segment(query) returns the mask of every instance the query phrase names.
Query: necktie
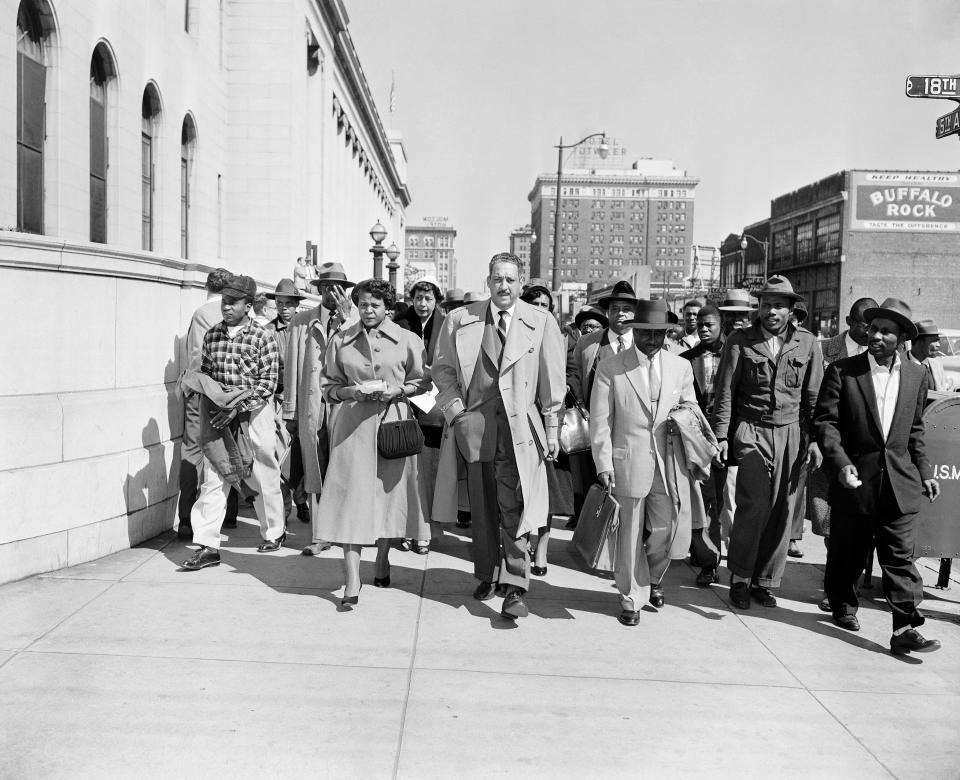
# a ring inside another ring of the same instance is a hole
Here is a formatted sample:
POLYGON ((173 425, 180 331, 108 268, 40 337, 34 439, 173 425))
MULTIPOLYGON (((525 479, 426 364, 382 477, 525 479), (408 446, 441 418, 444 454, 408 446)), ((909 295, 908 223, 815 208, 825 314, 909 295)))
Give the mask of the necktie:
POLYGON ((500 344, 500 352, 499 359, 502 361, 503 352, 507 336, 507 310, 499 310, 498 312, 497 333, 500 344))
POLYGON ((927 373, 929 382, 929 389, 934 391, 938 390, 936 380, 933 372, 932 365, 926 360, 924 360, 923 363, 927 373))
POLYGON ((624 340, 621 334, 617 339, 617 347, 616 352, 619 353, 623 350, 625 345, 624 340))
POLYGON ((339 317, 336 313, 332 313, 329 317, 327 323, 326 334, 328 338, 333 331, 338 327, 339 317))
POLYGON ((652 402, 656 403, 658 402, 661 389, 661 383, 657 366, 657 362, 655 356, 649 362, 649 388, 650 398, 652 402))

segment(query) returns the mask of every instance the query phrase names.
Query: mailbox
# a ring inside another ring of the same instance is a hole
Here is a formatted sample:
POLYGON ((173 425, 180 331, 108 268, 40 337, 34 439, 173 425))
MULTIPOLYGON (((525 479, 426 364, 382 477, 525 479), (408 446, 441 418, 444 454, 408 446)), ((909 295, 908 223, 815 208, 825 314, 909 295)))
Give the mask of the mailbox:
POLYGON ((917 557, 948 558, 960 557, 960 397, 954 395, 932 402, 924 411, 926 453, 940 487, 940 496, 932 503, 924 498, 919 512, 916 545, 917 557))

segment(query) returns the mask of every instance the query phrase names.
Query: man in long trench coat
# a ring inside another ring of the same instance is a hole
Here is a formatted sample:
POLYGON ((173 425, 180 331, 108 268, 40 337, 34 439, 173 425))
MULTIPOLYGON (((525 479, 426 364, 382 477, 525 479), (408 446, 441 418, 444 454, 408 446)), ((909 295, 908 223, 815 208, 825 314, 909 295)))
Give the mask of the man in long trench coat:
POLYGON ((523 597, 529 585, 529 558, 526 547, 528 533, 548 523, 549 499, 545 460, 558 454, 558 427, 565 391, 565 341, 553 316, 547 311, 518 300, 522 282, 519 258, 503 252, 490 260, 488 283, 492 299, 468 305, 449 314, 438 341, 432 372, 438 393, 436 401, 447 422, 440 458, 434 504, 435 517, 452 517, 456 511, 456 453, 466 462, 473 526, 472 546, 476 578, 481 581, 473 596, 483 601, 493 597, 497 580, 506 590, 501 615, 511 620, 529 614, 523 597))
MULTIPOLYGON (((285 359, 283 417, 294 440, 292 446, 298 447, 302 458, 303 488, 310 497, 310 510, 312 525, 312 542, 302 550, 304 555, 313 555, 330 547, 330 543, 317 535, 317 508, 329 452, 328 437, 329 411, 320 391, 320 380, 327 344, 332 335, 359 320, 357 310, 344 290, 355 285, 348 280, 340 263, 328 262, 318 266, 318 278, 310 282, 317 287, 322 299, 321 306, 296 314, 290 322, 287 351, 285 359)), ((295 485, 299 474, 291 473, 291 482, 295 485)))

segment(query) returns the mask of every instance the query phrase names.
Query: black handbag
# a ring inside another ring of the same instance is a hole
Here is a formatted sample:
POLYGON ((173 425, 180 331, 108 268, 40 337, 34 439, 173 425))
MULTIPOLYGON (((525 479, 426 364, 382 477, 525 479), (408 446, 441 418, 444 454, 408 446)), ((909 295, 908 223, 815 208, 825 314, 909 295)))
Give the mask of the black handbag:
POLYGON ((399 398, 393 400, 388 403, 380 419, 377 435, 377 446, 380 456, 386 459, 399 459, 418 454, 424 449, 424 436, 419 424, 412 412, 409 400, 404 394, 403 400, 407 408, 407 419, 386 422, 385 420, 392 404, 399 404, 399 398))
POLYGON ((589 427, 589 416, 580 402, 574 399, 572 406, 566 408, 561 418, 559 434, 559 445, 561 450, 568 455, 590 451, 591 443, 589 427))

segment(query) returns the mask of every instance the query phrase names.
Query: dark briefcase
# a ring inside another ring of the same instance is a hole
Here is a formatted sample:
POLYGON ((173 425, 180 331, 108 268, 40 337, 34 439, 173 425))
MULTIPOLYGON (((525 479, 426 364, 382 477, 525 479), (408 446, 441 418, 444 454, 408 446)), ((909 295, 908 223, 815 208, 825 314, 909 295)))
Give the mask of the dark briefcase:
POLYGON ((613 572, 614 566, 620 506, 618 501, 604 488, 598 484, 594 484, 590 488, 585 499, 572 540, 573 545, 589 567, 600 571, 613 572))

